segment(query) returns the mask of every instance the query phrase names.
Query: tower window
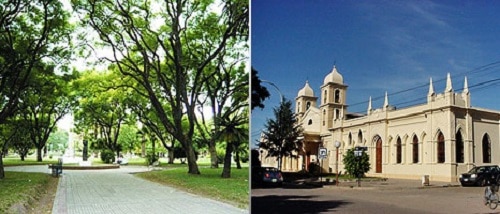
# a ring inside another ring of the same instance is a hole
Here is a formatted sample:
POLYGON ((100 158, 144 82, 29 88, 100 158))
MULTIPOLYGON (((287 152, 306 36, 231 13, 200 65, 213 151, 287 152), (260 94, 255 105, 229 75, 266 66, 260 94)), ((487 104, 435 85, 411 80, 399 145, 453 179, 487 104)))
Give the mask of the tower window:
POLYGON ((313 121, 312 123, 312 119, 311 118, 308 122, 308 125, 312 125, 313 121))
POLYGON ((335 99, 335 103, 340 103, 340 90, 336 89, 338 90, 335 90, 335 95, 334 93, 335 96, 334 101, 335 99))
POLYGON ((312 103, 308 102, 306 104, 306 110, 308 110, 310 108, 311 104, 312 103))

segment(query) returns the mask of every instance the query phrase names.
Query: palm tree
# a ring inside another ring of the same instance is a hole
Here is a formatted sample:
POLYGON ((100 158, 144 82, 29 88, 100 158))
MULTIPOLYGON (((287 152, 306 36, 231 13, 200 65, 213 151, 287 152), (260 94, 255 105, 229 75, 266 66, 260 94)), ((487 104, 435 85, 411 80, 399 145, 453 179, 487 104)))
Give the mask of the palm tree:
POLYGON ((248 139, 248 130, 247 126, 248 122, 248 118, 247 109, 244 109, 242 113, 237 114, 233 114, 232 116, 221 118, 220 123, 220 127, 222 127, 222 137, 225 141, 227 143, 226 148, 225 154, 223 171, 221 177, 224 178, 229 178, 231 170, 231 159, 233 151, 237 150, 236 154, 238 155, 238 150, 235 148, 238 148, 240 144, 248 139))

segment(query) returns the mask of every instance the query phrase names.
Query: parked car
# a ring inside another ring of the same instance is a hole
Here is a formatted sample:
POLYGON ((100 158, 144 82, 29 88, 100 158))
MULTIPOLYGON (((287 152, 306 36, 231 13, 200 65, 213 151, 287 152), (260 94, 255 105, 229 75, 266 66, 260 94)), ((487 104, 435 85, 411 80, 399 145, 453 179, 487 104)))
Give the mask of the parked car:
POLYGON ((488 165, 484 166, 477 166, 473 168, 466 173, 461 174, 459 178, 461 185, 464 186, 472 185, 479 186, 484 186, 489 184, 489 182, 494 181, 498 181, 500 173, 500 167, 496 165, 488 165))
POLYGON ((283 178, 282 173, 279 169, 272 167, 253 167, 252 170, 251 174, 252 180, 252 186, 281 186, 283 182, 283 178))

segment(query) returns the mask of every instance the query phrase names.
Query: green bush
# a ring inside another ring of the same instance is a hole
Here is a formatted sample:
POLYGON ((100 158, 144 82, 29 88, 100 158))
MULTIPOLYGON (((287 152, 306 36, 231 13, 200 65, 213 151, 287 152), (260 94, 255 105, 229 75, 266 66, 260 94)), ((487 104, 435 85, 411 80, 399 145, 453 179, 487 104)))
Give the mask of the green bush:
POLYGON ((351 176, 356 178, 359 174, 359 177, 364 177, 365 173, 369 171, 371 167, 370 165, 369 158, 368 154, 365 152, 363 152, 361 157, 356 157, 354 153, 354 148, 350 148, 345 154, 343 158, 343 162, 345 167, 346 172, 351 176))
POLYGON ((101 159, 103 162, 108 164, 111 163, 115 162, 115 156, 113 151, 109 150, 105 150, 101 151, 101 159))
POLYGON ((159 160, 158 156, 151 152, 148 152, 146 155, 146 163, 147 165, 151 165, 155 162, 159 160))

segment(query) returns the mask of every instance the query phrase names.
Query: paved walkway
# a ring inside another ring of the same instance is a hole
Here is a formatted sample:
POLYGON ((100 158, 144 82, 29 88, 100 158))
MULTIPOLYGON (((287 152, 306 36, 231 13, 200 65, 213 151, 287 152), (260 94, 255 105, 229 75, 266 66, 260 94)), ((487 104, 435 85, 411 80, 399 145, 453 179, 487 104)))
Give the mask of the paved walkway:
MULTIPOLYGON (((135 177, 130 173, 140 172, 148 169, 145 167, 124 166, 119 169, 101 170, 64 170, 60 180, 52 212, 54 214, 104 213, 108 214, 117 213, 215 213, 219 214, 224 213, 230 214, 235 213, 248 213, 248 210, 239 209, 230 205, 213 200, 194 195, 166 186, 135 177)), ((46 166, 27 166, 25 167, 5 167, 7 171, 49 172, 46 166)))

